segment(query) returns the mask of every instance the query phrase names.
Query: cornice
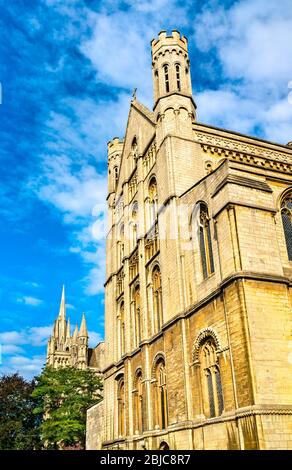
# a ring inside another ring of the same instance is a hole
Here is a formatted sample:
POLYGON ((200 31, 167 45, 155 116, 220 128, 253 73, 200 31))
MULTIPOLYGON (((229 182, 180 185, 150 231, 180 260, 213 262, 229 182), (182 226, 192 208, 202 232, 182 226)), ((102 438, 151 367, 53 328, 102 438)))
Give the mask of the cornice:
POLYGON ((268 169, 292 174, 292 154, 290 149, 284 147, 278 150, 274 149, 272 143, 269 149, 268 144, 263 142, 258 144, 254 144, 232 138, 231 138, 210 134, 206 132, 195 131, 194 134, 196 142, 200 144, 204 152, 208 151, 221 157, 226 157, 232 160, 268 169))

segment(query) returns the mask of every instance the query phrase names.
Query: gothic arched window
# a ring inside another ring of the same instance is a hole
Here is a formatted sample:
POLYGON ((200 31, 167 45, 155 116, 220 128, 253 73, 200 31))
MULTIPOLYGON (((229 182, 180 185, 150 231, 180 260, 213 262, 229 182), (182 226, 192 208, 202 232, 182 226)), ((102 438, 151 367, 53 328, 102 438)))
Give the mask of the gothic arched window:
POLYGON ((138 146, 137 139, 138 138, 134 137, 132 142, 131 149, 132 154, 134 159, 136 159, 138 155, 138 146))
POLYGON ((135 432, 139 433, 137 434, 141 434, 144 430, 144 420, 143 409, 144 405, 143 400, 144 400, 143 393, 143 389, 142 372, 143 371, 139 370, 136 375, 134 383, 135 388, 134 391, 134 409, 133 411, 135 432))
POLYGON ((180 66, 181 65, 177 64, 175 65, 176 77, 177 90, 180 91, 181 91, 181 85, 180 70, 180 66))
POLYGON ((167 94, 170 90, 169 83, 169 67, 166 63, 163 68, 164 72, 165 86, 165 90, 167 94))
POLYGON ((202 383, 204 401, 205 414, 211 418, 222 414, 224 408, 224 404, 219 361, 214 340, 210 337, 201 345, 200 354, 200 359, 202 383))
POLYGON ((161 429, 165 429, 168 425, 168 413, 167 392, 166 371, 164 359, 160 358, 157 362, 155 369, 155 406, 156 404, 155 411, 155 424, 161 429))
POLYGON ((118 182, 119 171, 118 166, 115 166, 113 170, 114 176, 114 187, 116 190, 118 182))
POLYGON ((150 221, 150 226, 154 223, 157 216, 158 208, 158 204, 157 185, 156 178, 152 177, 149 184, 148 195, 149 193, 149 207, 150 215, 149 213, 150 221))
POLYGON ((133 291, 133 304, 134 324, 134 347, 138 347, 139 344, 141 340, 141 315, 140 294, 140 286, 136 285, 133 291))
POLYGON ((122 437, 123 436, 125 435, 125 385, 124 378, 121 378, 118 383, 118 397, 117 395, 118 403, 118 435, 122 437))
POLYGON ((281 214, 286 244, 288 257, 289 261, 292 261, 292 222, 291 224, 292 218, 292 194, 290 193, 282 200, 281 209, 281 214))
POLYGON ((201 259, 203 275, 205 279, 214 272, 214 263, 212 245, 210 226, 210 221, 206 204, 200 202, 199 213, 199 218, 198 222, 199 226, 198 231, 199 229, 199 243, 201 259))
POLYGON ((163 319, 162 308, 162 295, 161 278, 161 274, 159 266, 155 266, 152 273, 152 278, 153 300, 153 305, 154 317, 155 331, 159 331, 161 328, 163 319))

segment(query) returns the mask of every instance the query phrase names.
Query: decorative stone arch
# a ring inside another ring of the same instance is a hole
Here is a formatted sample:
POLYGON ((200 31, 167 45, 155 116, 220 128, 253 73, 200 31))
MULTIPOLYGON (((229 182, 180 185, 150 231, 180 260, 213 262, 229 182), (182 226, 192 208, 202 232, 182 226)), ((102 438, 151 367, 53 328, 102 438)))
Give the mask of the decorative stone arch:
POLYGON ((192 225, 196 219, 200 211, 200 207, 201 205, 205 205, 208 209, 209 211, 209 206, 207 202, 204 200, 200 200, 196 201, 191 212, 189 223, 191 229, 192 227, 192 225))
POLYGON ((131 299, 132 299, 135 292, 137 288, 140 288, 141 286, 139 278, 137 279, 130 285, 131 299))
POLYGON ((292 196, 292 186, 290 186, 288 187, 278 195, 276 205, 277 210, 280 211, 281 211, 281 206, 283 201, 290 192, 292 196))
POLYGON ((202 329, 197 336, 197 337, 194 343, 192 353, 192 362, 195 363, 199 361, 199 354, 200 348, 202 344, 206 339, 211 337, 214 341, 216 348, 216 352, 220 352, 222 349, 219 337, 216 331, 211 327, 207 327, 207 328, 202 329))
POLYGON ((161 351, 157 353, 156 354, 153 360, 151 370, 151 379, 154 380, 155 378, 155 374, 157 363, 161 360, 163 360, 166 365, 165 354, 161 351))
POLYGON ((147 283, 148 285, 152 283, 152 275, 155 268, 158 268, 160 271, 161 273, 161 267, 160 263, 158 259, 154 259, 150 264, 148 267, 147 271, 147 283))
POLYGON ((142 375, 142 367, 140 364, 138 367, 137 366, 133 375, 134 379, 135 382, 137 376, 141 373, 142 375))
POLYGON ((118 371, 115 376, 114 379, 117 383, 118 382, 122 379, 125 379, 124 371, 118 371))
POLYGON ((173 111, 171 112, 175 113, 175 108, 173 106, 169 106, 163 110, 163 114, 164 114, 168 111, 173 111))

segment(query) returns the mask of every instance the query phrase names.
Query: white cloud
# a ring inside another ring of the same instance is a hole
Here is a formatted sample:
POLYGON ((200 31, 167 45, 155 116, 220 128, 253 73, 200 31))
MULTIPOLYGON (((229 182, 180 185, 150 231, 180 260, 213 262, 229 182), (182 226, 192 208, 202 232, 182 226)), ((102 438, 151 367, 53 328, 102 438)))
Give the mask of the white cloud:
POLYGON ((28 296, 25 296, 17 298, 17 302, 20 303, 22 303, 26 305, 34 306, 38 306, 42 304, 43 302, 42 300, 34 297, 28 296))
POLYGON ((101 248, 104 244, 107 206, 106 202, 107 184, 107 174, 98 170, 96 164, 100 162, 106 162, 106 143, 111 137, 124 131, 130 99, 128 94, 121 93, 117 100, 95 103, 90 99, 82 100, 72 99, 64 101, 63 108, 64 114, 58 115, 54 113, 46 123, 47 153, 43 155, 41 175, 30 182, 30 186, 37 194, 40 199, 52 205, 62 213, 64 223, 72 226, 69 251, 79 254, 87 265, 89 270, 88 280, 89 284, 85 292, 90 295, 103 291, 103 287, 105 272, 105 264, 96 254, 103 256, 101 248), (98 282, 94 288, 93 284, 93 273, 98 282))
POLYGON ((71 304, 66 303, 66 308, 69 310, 76 310, 75 306, 71 304))
POLYGON ((292 4, 290 0, 283 0, 280 9, 277 3, 263 0, 240 1, 225 9, 221 4, 215 2, 216 8, 214 10, 214 1, 207 2, 201 15, 197 18, 194 30, 194 36, 197 46, 203 50, 206 54, 211 51, 216 53, 223 70, 223 76, 218 76, 219 82, 218 90, 204 90, 195 97, 198 104, 198 112, 199 120, 207 123, 237 131, 250 134, 257 132, 266 139, 286 144, 291 138, 291 123, 292 110, 288 98, 288 83, 291 78, 292 70, 292 57, 291 53, 292 35, 292 4))
POLYGON ((93 331, 89 331, 88 333, 89 337, 89 347, 90 347, 94 348, 98 343, 102 341, 102 338, 100 334, 93 331))
POLYGON ((12 344, 4 344, 6 345, 1 345, 1 347, 0 352, 4 355, 18 354, 22 354, 24 352, 23 348, 20 347, 16 345, 12 344))
POLYGON ((5 344, 26 344, 26 336, 24 332, 14 331, 7 331, 9 332, 4 332, 0 333, 0 343, 5 344))
POLYGON ((27 330, 27 336, 30 344, 34 346, 41 346, 46 345, 48 339, 52 332, 53 325, 47 325, 49 326, 39 327, 32 327, 27 330))
POLYGON ((0 342, 4 345, 24 345, 41 346, 45 345, 52 331, 53 325, 47 325, 49 326, 27 328, 20 331, 12 331, 4 332, 0 333, 0 342))
POLYGON ((138 16, 133 23, 133 14, 126 12, 119 12, 110 16, 103 14, 94 14, 95 24, 92 37, 81 45, 81 51, 91 60, 92 64, 96 70, 98 79, 106 83, 110 81, 111 85, 120 87, 131 88, 136 86, 140 89, 142 89, 142 93, 148 96, 152 92, 151 77, 151 60, 149 50, 149 42, 152 35, 150 31, 144 26, 143 30, 139 29, 141 25, 138 16))
POLYGON ((31 356, 33 357, 28 357, 24 355, 15 355, 8 358, 2 363, 1 372, 4 373, 13 373, 18 372, 26 378, 29 379, 33 378, 37 374, 39 374, 42 368, 45 364, 45 356, 41 355, 31 356))
POLYGON ((215 47, 218 51, 222 63, 228 76, 234 78, 243 78, 247 80, 260 81, 266 87, 265 81, 287 81, 291 79, 292 61, 291 49, 292 37, 292 4, 290 0, 282 0, 280 9, 278 3, 264 0, 240 0, 227 9, 217 3, 216 10, 211 10, 213 2, 208 2, 202 15, 197 18, 196 25, 194 29, 197 43, 205 51, 215 47))

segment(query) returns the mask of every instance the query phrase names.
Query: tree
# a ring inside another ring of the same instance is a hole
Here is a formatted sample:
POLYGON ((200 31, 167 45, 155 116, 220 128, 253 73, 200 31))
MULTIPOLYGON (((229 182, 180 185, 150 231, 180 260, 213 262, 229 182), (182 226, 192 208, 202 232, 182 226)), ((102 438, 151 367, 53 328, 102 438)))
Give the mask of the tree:
POLYGON ((27 381, 16 373, 9 375, 3 375, 0 379, 0 450, 26 450, 39 448, 40 444, 38 428, 38 419, 33 410, 35 406, 31 396, 32 391, 34 387, 34 382, 27 381))
POLYGON ((72 447, 85 448, 86 421, 86 414, 87 408, 99 402, 102 398, 100 393, 102 389, 102 383, 100 377, 95 373, 89 369, 81 370, 71 367, 55 369, 46 367, 40 376, 36 378, 36 387, 32 394, 36 403, 35 414, 41 417, 42 421, 40 428, 42 442, 46 448, 53 449, 72 447))

